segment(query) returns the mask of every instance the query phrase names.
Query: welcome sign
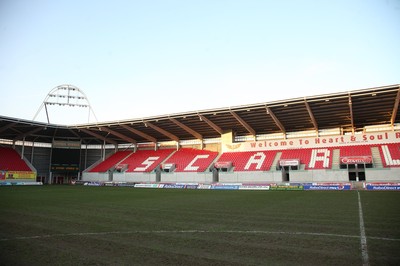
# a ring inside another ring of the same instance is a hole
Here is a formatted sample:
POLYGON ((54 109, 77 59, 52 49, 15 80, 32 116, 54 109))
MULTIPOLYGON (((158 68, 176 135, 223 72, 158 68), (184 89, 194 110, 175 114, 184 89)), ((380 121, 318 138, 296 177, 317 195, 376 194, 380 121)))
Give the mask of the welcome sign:
POLYGON ((222 145, 222 152, 260 151, 263 150, 282 150, 287 149, 310 148, 321 148, 339 146, 366 145, 390 143, 400 143, 400 131, 389 131, 391 132, 368 133, 363 134, 323 137, 301 138, 294 139, 274 140, 256 141, 240 143, 228 144, 222 145))

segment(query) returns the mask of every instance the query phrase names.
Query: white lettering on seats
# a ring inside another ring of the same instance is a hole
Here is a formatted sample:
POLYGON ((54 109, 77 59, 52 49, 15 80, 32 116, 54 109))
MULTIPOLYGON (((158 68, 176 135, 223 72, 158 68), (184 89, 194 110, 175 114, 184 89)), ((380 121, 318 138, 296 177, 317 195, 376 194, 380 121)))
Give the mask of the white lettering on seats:
POLYGON ((400 159, 393 159, 391 154, 387 145, 383 145, 381 146, 385 161, 387 166, 396 166, 400 165, 400 159))
POLYGON ((194 171, 198 170, 199 166, 193 166, 194 163, 199 159, 205 159, 209 157, 209 155, 207 154, 203 155, 198 155, 186 166, 184 170, 187 171, 194 171))
POLYGON ((311 159, 309 163, 309 168, 315 168, 315 165, 317 161, 322 161, 323 163, 323 167, 325 168, 329 167, 330 150, 328 149, 312 149, 311 159))
POLYGON ((264 161, 265 161, 266 156, 263 152, 260 152, 256 153, 250 157, 244 169, 249 170, 249 169, 252 164, 256 164, 256 168, 257 170, 261 169, 262 166, 264 161))
POLYGON ((155 157, 149 157, 144 161, 143 162, 141 165, 146 165, 143 167, 137 167, 132 171, 146 171, 152 164, 160 158, 161 157, 157 156, 155 157))

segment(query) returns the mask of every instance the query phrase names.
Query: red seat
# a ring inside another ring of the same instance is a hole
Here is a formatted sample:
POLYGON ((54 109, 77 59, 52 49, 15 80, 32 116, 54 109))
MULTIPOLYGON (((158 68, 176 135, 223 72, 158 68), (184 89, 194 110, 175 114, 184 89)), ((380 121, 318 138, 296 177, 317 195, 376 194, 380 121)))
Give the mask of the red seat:
POLYGON ((106 159, 102 162, 97 165, 88 172, 106 172, 116 164, 119 162, 131 153, 133 152, 131 151, 118 151, 106 159))
POLYGON ((251 152, 227 152, 222 154, 218 160, 218 162, 227 162, 231 161, 235 171, 267 171, 270 169, 277 151, 253 151, 251 152))
POLYGON ((175 167, 175 172, 204 172, 211 164, 217 156, 218 152, 211 151, 207 150, 201 150, 189 148, 181 148, 172 155, 165 163, 168 164, 175 164, 176 168, 175 167))
POLYGON ((301 149, 283 150, 282 152, 281 159, 300 159, 300 164, 304 164, 306 169, 330 169, 332 165, 332 152, 333 148, 309 148, 307 149, 301 149))
POLYGON ((139 150, 132 154, 127 158, 120 163, 122 164, 128 164, 127 172, 151 172, 174 151, 171 149, 165 149, 163 150, 156 150, 158 151, 150 150, 139 150))
POLYGON ((15 171, 33 171, 21 157, 16 150, 6 147, 0 147, 0 170, 15 171))
POLYGON ((400 143, 392 143, 390 144, 379 145, 379 149, 382 160, 383 166, 386 167, 400 167, 400 143))
POLYGON ((343 146, 339 147, 340 151, 340 155, 341 157, 360 156, 372 156, 371 147, 373 146, 369 145, 360 145, 358 146, 343 146))

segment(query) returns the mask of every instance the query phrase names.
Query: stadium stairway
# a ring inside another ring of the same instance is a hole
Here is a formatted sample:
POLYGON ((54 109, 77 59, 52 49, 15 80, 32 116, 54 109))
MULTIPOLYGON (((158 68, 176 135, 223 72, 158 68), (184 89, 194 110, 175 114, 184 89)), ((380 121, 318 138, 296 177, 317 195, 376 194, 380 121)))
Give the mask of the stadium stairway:
POLYGON ((277 168, 278 164, 282 154, 282 152, 277 152, 276 154, 270 170, 278 169, 277 168))
POLYGON ((364 182, 354 182, 350 183, 352 184, 352 189, 355 190, 362 190, 366 189, 364 187, 364 182))
POLYGON ((332 168, 333 170, 338 169, 340 169, 340 149, 333 149, 332 160, 332 168))
POLYGON ((374 167, 377 168, 383 168, 382 158, 381 158, 380 154, 379 147, 371 147, 371 151, 373 160, 374 167))

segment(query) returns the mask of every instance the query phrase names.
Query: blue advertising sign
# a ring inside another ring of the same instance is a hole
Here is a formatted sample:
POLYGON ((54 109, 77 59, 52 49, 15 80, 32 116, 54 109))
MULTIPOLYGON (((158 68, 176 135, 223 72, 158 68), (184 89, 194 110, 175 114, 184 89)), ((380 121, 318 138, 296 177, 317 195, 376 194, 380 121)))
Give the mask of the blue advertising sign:
POLYGON ((164 184, 163 188, 176 189, 181 189, 185 188, 185 185, 171 184, 164 184))
POLYGON ((367 182, 366 187, 366 189, 369 190, 395 190, 400 191, 400 184, 368 184, 367 182))
POLYGON ((352 184, 347 183, 339 184, 341 183, 336 184, 332 183, 325 183, 327 184, 321 183, 311 183, 307 184, 303 184, 304 190, 350 190, 352 186, 350 185, 352 184))
POLYGON ((212 184, 211 189, 220 190, 238 190, 240 186, 238 185, 213 185, 212 184))

